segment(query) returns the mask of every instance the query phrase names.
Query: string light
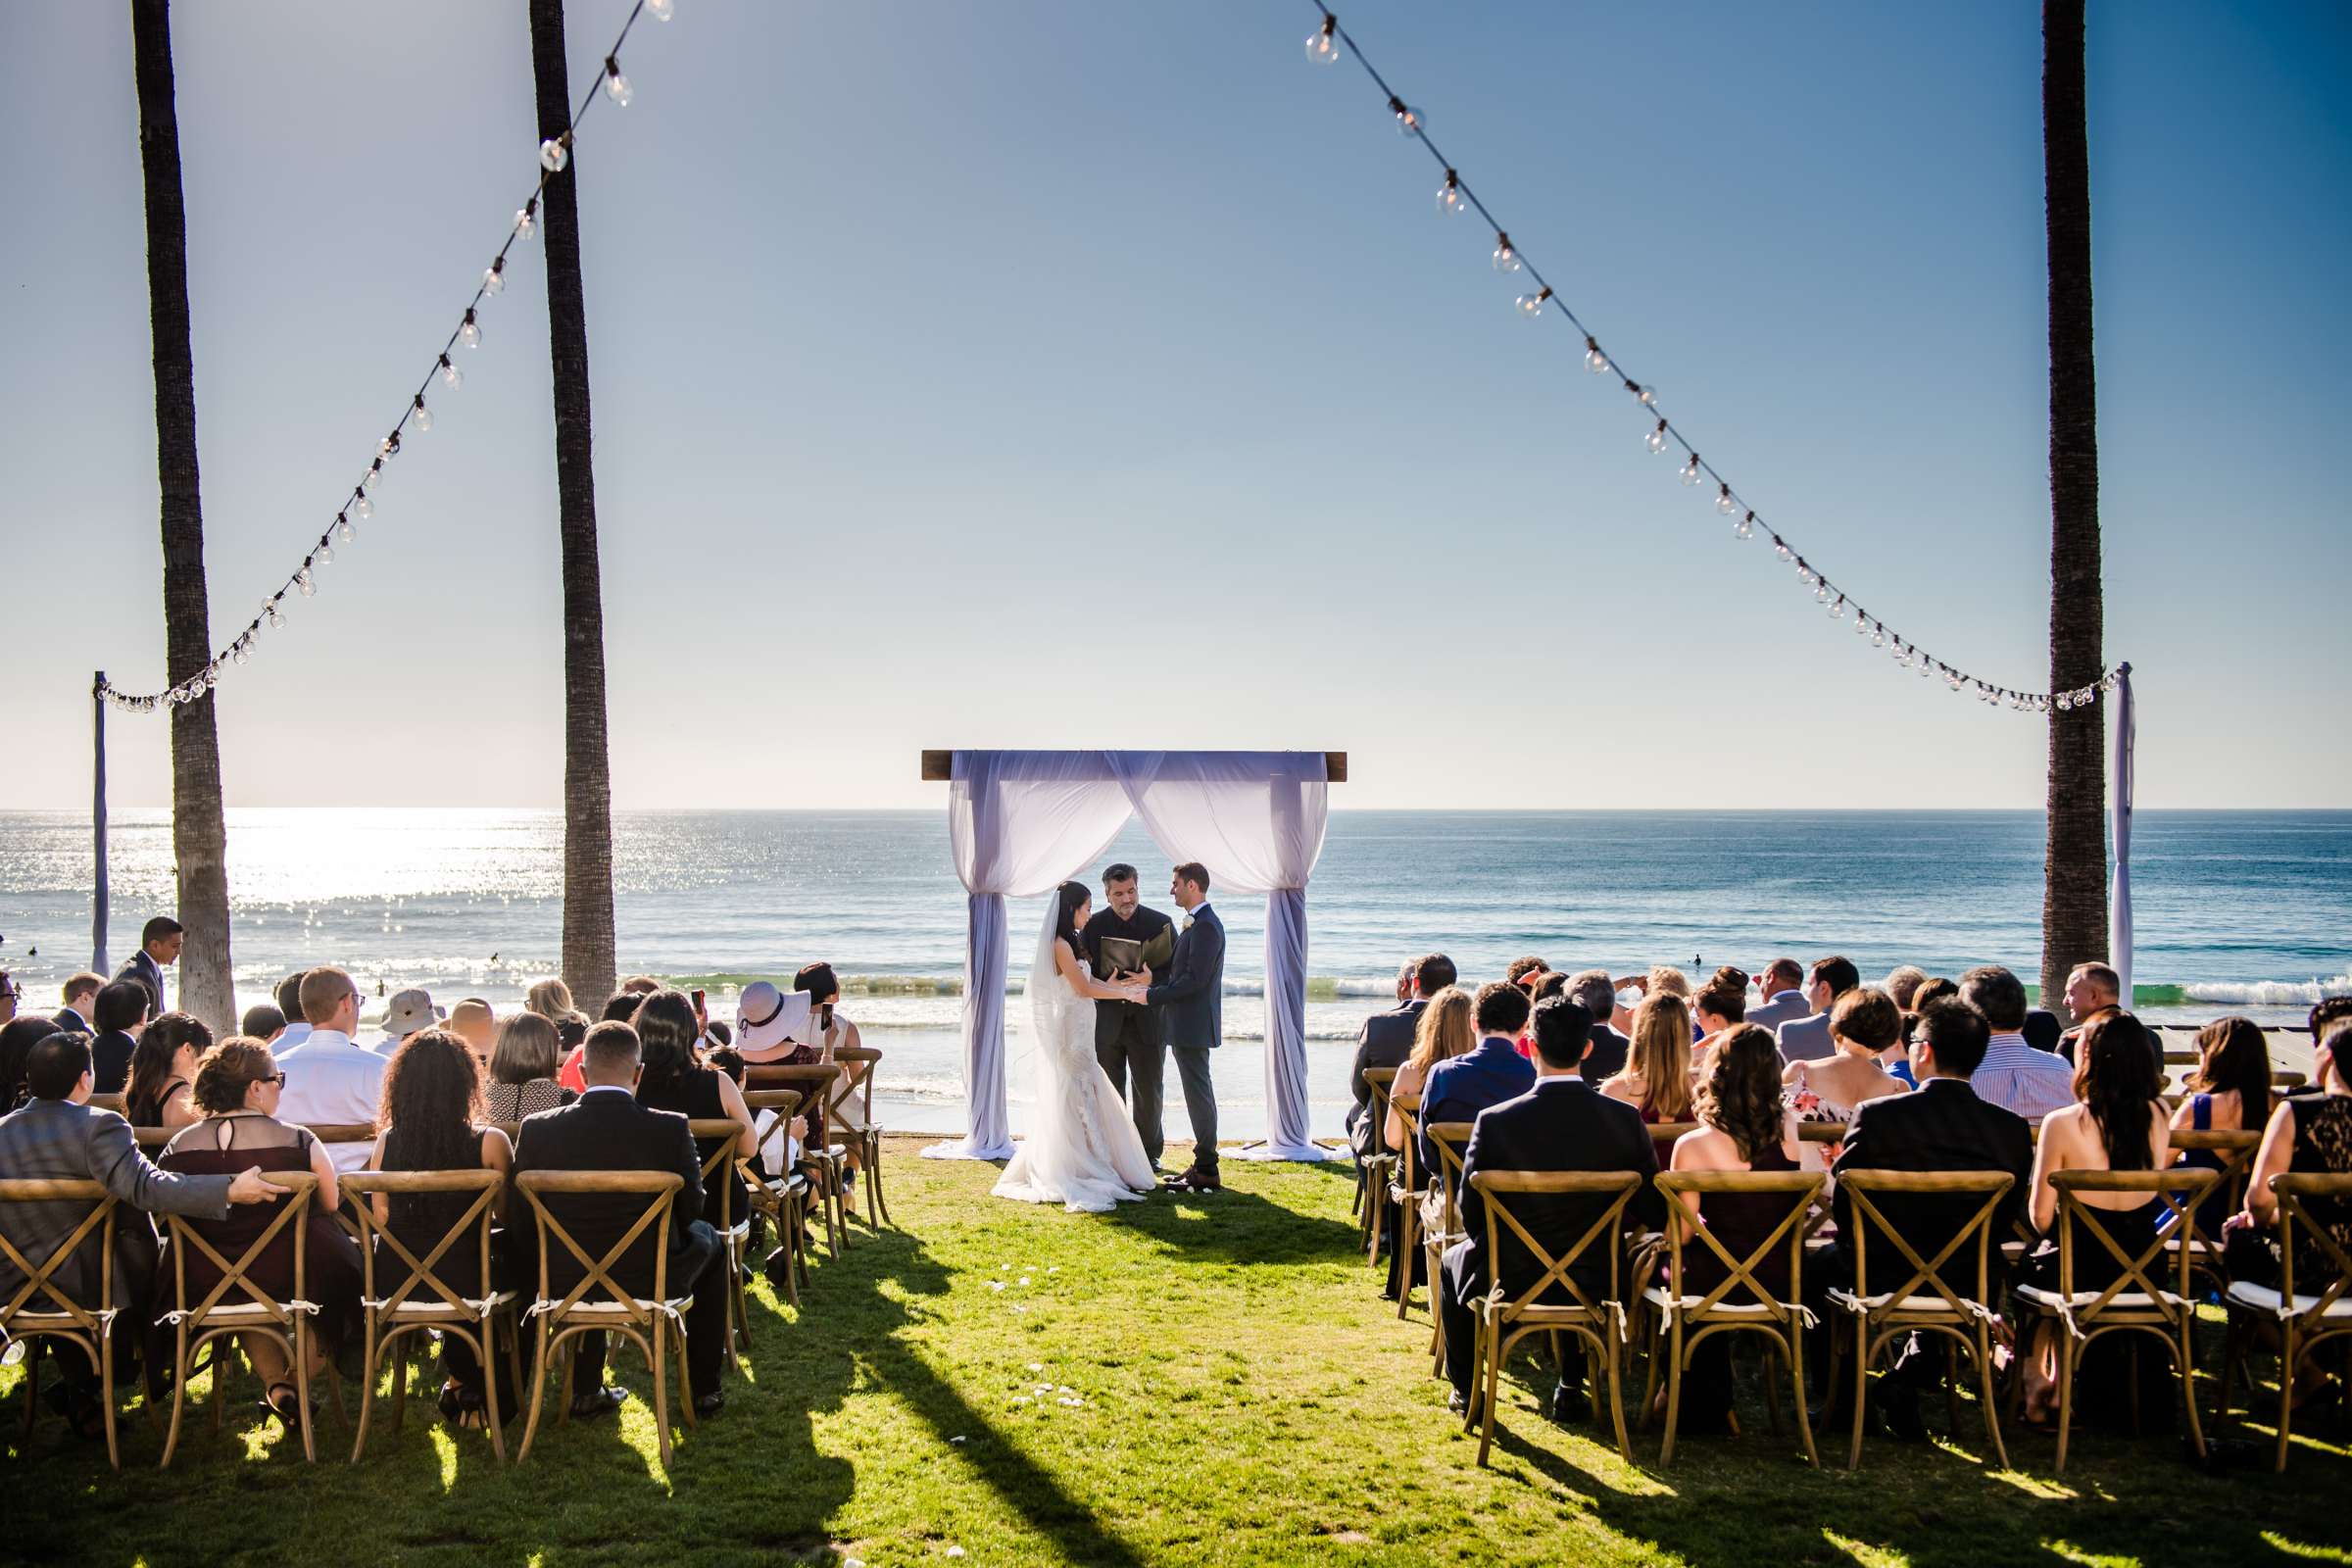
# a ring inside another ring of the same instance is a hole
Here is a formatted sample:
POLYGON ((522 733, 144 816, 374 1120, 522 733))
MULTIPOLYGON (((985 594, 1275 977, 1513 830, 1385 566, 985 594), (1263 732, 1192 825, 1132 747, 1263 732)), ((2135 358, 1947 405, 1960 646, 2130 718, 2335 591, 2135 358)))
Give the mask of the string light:
MULTIPOLYGON (((1638 381, 1602 350, 1595 335, 1527 260, 1464 177, 1428 137, 1426 116, 1395 91, 1323 0, 1314 0, 1322 18, 1320 29, 1308 39, 1308 56, 1320 64, 1333 64, 1342 52, 1351 55, 1384 97, 1403 135, 1418 138, 1445 174, 1436 202, 1441 215, 1474 210, 1494 229, 1494 269, 1504 275, 1525 271, 1537 287, 1517 297, 1516 307, 1524 317, 1540 318, 1549 306, 1582 341, 1584 362, 1593 373, 1617 373, 1626 391, 1654 422, 1643 439, 1648 451, 1663 454, 1671 444, 1686 456, 1678 471, 1686 486, 1714 481, 1718 513, 1733 517, 1736 538, 1750 539, 1763 524, 1756 512, 1737 497, 1728 479, 1707 463, 1659 407, 1655 389, 1638 381)), ((1943 673, 1954 691, 1967 687, 1986 703, 2031 712, 2066 711, 2094 702, 2120 685, 2120 674, 2110 669, 2090 683, 2066 692, 2044 694, 2019 691, 1984 682, 1922 652, 1807 564, 1776 530, 1766 529, 1781 563, 1795 562, 1800 584, 1814 589, 1816 601, 1829 607, 1833 618, 1843 619, 1850 603, 1857 634, 1867 633, 1872 647, 1890 648, 1899 665, 1926 674, 1943 673)))
POLYGON ((150 712, 197 701, 217 687, 224 666, 246 664, 262 633, 286 626, 282 603, 290 591, 308 599, 318 592, 317 569, 333 562, 336 546, 352 546, 359 532, 355 524, 374 517, 372 492, 379 486, 387 462, 401 453, 403 431, 427 432, 435 421, 423 396, 435 376, 453 393, 463 385, 464 375, 449 351, 459 345, 477 350, 482 339, 477 312, 483 301, 503 293, 505 262, 514 242, 533 237, 548 180, 566 166, 579 123, 596 102, 600 92, 624 108, 633 99, 633 88, 619 70, 620 51, 641 13, 667 23, 674 14, 674 0, 644 0, 628 14, 605 60, 597 86, 585 93, 564 131, 538 145, 539 173, 458 322, 433 359, 421 385, 411 394, 393 427, 380 439, 370 463, 337 508, 332 520, 281 586, 263 601, 253 619, 200 668, 162 692, 129 695, 101 680, 96 695, 122 710, 150 712))

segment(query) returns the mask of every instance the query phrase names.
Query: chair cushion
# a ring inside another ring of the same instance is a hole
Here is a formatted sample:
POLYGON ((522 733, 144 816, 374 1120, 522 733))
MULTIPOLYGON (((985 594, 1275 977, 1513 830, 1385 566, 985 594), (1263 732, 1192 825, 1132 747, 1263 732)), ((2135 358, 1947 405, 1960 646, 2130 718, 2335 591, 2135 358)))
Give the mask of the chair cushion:
MULTIPOLYGON (((1705 1298, 1704 1294, 1687 1294, 1678 1298, 1665 1286, 1652 1286, 1643 1291, 1642 1298, 1644 1303, 1662 1312, 1673 1310, 1689 1311, 1696 1309, 1705 1298)), ((1769 1316, 1771 1310, 1762 1304, 1719 1302, 1709 1310, 1709 1316, 1769 1316)))
MULTIPOLYGON (((578 1302, 559 1316, 566 1318, 626 1318, 631 1315, 627 1307, 615 1300, 578 1302)), ((659 1310, 663 1306, 681 1312, 692 1306, 694 1298, 688 1296, 663 1303, 645 1298, 634 1298, 633 1303, 638 1315, 659 1310)))
MULTIPOLYGON (((1967 1314, 1956 1312, 1942 1297, 1931 1294, 1905 1296, 1894 1309, 1904 1312, 1933 1312, 1959 1319, 1967 1314)), ((1829 1299, 1848 1311, 1860 1307, 1875 1311, 1887 1307, 1891 1299, 1891 1293, 1880 1294, 1858 1299, 1848 1291, 1833 1289, 1829 1294, 1829 1299)))
MULTIPOLYGON (((2230 1303, 2277 1314, 2283 1303, 2282 1294, 2278 1288, 2237 1281, 2229 1286, 2227 1297, 2230 1303)), ((2324 1318, 2331 1322, 2352 1320, 2352 1293, 2329 1304, 2324 1318)), ((2294 1303, 2297 1312, 2308 1314, 2317 1308, 2322 1298, 2317 1295, 2297 1293, 2294 1303)))
MULTIPOLYGON (((2014 1292, 2019 1298, 2045 1309, 2054 1310, 2062 1301, 2071 1308, 2089 1306, 2100 1298, 2097 1291, 2077 1291, 2070 1299, 2055 1290, 2034 1285, 2019 1285, 2014 1292)), ((2122 1292, 2114 1296, 2101 1310, 2111 1308, 2149 1310, 2160 1304, 2143 1292, 2122 1292)), ((2160 1294, 2163 1307, 2178 1309, 2185 1304, 2182 1298, 2169 1291, 2160 1294)))

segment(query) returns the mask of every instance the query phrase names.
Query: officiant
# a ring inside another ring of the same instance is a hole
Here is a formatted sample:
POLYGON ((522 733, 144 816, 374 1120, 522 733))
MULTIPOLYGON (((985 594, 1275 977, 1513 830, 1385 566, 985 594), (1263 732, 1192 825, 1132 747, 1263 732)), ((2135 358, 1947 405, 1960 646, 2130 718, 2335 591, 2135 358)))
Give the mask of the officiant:
MULTIPOLYGON (((1096 1004, 1096 1045, 1099 1061, 1116 1089, 1126 1098, 1147 1155, 1156 1169, 1163 1148, 1162 1119, 1164 1052, 1158 1006, 1103 1000, 1096 1004)), ((1124 970, 1148 969, 1152 985, 1165 981, 1173 957, 1175 933, 1171 916, 1141 905, 1137 868, 1127 863, 1114 863, 1103 871, 1104 906, 1088 920, 1081 934, 1088 960, 1099 978, 1108 979, 1124 970)))

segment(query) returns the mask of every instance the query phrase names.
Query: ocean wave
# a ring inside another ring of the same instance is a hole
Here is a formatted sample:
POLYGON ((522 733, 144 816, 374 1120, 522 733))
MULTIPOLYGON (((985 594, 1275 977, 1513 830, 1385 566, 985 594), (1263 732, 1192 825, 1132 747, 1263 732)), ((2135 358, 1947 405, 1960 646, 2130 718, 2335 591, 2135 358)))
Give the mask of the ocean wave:
MULTIPOLYGON (((961 997, 964 989, 961 976, 877 973, 840 976, 843 997, 961 997)), ((1310 976, 1307 982, 1307 1001, 1330 1001, 1357 998, 1384 999, 1394 997, 1394 977, 1310 976)), ((739 992, 744 986, 762 980, 783 984, 777 977, 751 973, 719 972, 664 977, 667 983, 686 990, 699 989, 723 995, 739 992)), ((1265 994, 1263 978, 1228 978, 1223 989, 1227 996, 1256 997, 1265 994)), ((1006 996, 1025 995, 1025 976, 1016 973, 1007 977, 1006 996)))
POLYGON ((2133 985, 2135 1005, 2172 1004, 2186 1002, 2220 1003, 2258 1006, 2309 1006, 2328 997, 2352 994, 2352 972, 2330 978, 2302 981, 2192 982, 2178 987, 2133 985))

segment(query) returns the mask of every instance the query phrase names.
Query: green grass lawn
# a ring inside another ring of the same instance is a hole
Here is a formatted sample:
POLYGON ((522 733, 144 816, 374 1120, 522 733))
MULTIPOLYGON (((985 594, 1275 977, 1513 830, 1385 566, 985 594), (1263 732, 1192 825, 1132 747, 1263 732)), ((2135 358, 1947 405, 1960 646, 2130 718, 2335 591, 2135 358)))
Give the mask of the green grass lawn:
POLYGON ((172 1469, 158 1473, 161 1438, 136 1410, 125 1420, 122 1474, 48 1417, 24 1434, 19 1372, 0 1373, 0 1430, 8 1446, 0 1558, 60 1562, 439 1563, 724 1563, 786 1560, 998 1564, 1771 1562, 1963 1564, 2352 1561, 2352 1463, 2333 1416, 2276 1478, 2262 1455, 2223 1477, 2190 1470, 2173 1440, 2079 1437, 2066 1478, 2049 1476, 2050 1439, 2012 1434, 2013 1473, 1987 1470, 1973 1404, 1954 1442, 1917 1447, 1874 1437, 1858 1472, 1807 1467, 1792 1438, 1768 1435, 1760 1398, 1742 1395, 1744 1439, 1686 1441, 1671 1470, 1654 1469, 1655 1437, 1639 1433, 1631 1468, 1586 1425, 1559 1429, 1537 1413, 1544 1374, 1523 1363, 1505 1386, 1505 1430, 1484 1471, 1428 1372, 1426 1316, 1399 1324, 1355 1249, 1346 1169, 1227 1163, 1231 1191, 1211 1199, 1158 1197, 1109 1217, 1081 1217, 990 1200, 994 1166, 924 1161, 897 1140, 888 1180, 899 1226, 824 1260, 797 1313, 756 1288, 750 1382, 728 1374, 726 1411, 680 1441, 668 1475, 658 1465, 644 1371, 616 1347, 614 1364, 640 1396, 617 1423, 546 1427, 526 1467, 498 1464, 481 1435, 443 1432, 418 1383, 403 1433, 378 1420, 366 1460, 350 1466, 348 1430, 322 1418, 320 1464, 249 1415, 254 1387, 241 1377, 227 1432, 216 1439, 198 1402, 172 1469))

